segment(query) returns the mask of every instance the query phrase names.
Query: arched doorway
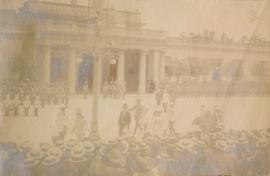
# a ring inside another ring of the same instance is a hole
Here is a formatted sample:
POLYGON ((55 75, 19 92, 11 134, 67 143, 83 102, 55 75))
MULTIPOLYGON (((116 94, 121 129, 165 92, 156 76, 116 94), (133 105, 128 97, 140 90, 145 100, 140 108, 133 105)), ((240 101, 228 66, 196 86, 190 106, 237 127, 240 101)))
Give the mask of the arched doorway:
POLYGON ((93 81, 94 67, 94 60, 93 56, 89 55, 82 55, 81 59, 78 64, 78 71, 77 76, 78 74, 77 83, 77 92, 79 92, 83 91, 85 84, 87 83, 89 91, 90 90, 92 90, 93 81))

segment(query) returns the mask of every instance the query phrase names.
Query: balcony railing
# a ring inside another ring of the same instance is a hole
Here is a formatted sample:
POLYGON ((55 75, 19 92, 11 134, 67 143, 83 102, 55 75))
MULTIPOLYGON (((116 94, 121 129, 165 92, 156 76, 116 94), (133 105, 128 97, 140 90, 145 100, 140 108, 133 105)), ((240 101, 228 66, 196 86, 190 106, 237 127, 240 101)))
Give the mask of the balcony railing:
POLYGON ((43 14, 47 14, 51 16, 56 15, 65 16, 84 17, 88 17, 95 14, 96 12, 95 10, 90 8, 91 7, 84 6, 67 4, 61 3, 37 1, 29 1, 27 4, 29 12, 30 11, 36 13, 43 14))

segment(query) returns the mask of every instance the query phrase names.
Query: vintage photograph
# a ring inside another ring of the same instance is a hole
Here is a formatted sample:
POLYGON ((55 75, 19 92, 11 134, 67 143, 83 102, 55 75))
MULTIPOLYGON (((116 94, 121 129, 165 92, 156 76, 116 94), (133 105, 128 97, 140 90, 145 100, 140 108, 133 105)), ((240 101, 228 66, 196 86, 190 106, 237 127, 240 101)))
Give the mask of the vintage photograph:
POLYGON ((270 0, 0 0, 0 176, 270 176, 270 0))

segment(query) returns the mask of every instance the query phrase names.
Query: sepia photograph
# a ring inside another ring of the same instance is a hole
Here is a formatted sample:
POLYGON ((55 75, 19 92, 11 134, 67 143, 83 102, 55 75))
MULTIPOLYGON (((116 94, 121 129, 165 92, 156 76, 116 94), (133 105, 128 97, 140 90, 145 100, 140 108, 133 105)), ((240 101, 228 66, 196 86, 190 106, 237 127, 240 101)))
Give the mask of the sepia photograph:
POLYGON ((270 0, 0 0, 0 176, 270 176, 270 0))

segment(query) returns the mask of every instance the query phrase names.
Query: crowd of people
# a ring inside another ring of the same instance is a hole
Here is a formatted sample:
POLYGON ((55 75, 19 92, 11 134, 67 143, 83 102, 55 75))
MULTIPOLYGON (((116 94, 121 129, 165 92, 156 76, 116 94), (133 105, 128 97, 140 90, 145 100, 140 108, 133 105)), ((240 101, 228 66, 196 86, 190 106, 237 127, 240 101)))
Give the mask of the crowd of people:
POLYGON ((24 80, 24 81, 13 83, 5 84, 1 86, 1 97, 2 111, 4 116, 18 116, 22 115, 26 116, 33 115, 38 116, 39 110, 47 105, 62 105, 68 106, 68 94, 67 89, 64 84, 51 84, 35 83, 29 80, 24 80))
POLYGON ((179 38, 183 40, 200 41, 206 41, 229 43, 240 43, 244 44, 261 45, 265 45, 263 46, 269 45, 270 41, 265 38, 261 37, 255 35, 250 37, 244 36, 241 37, 240 40, 237 41, 230 37, 225 33, 223 33, 219 36, 217 36, 215 32, 206 30, 204 30, 203 34, 199 33, 188 33, 190 34, 182 33, 180 34, 179 38))
POLYGON ((114 140, 105 140, 93 133, 79 141, 72 138, 63 139, 59 138, 50 143, 41 143, 38 147, 34 148, 27 142, 21 144, 17 144, 9 142, 0 144, 1 160, 1 166, 0 175, 9 176, 56 176, 60 175, 77 176, 173 176, 186 175, 190 176, 205 175, 270 176, 270 161, 269 157, 270 153, 270 129, 264 129, 249 131, 220 128, 214 132, 201 129, 188 132, 184 134, 177 133, 172 135, 168 134, 157 135, 147 134, 141 137, 131 135, 124 135, 114 140))
POLYGON ((193 82, 189 82, 191 83, 180 84, 172 83, 168 83, 166 86, 168 91, 174 98, 189 97, 233 97, 250 96, 254 97, 261 96, 266 96, 270 94, 270 84, 242 83, 227 84, 223 83, 207 83, 193 82))
POLYGON ((136 103, 133 107, 129 107, 125 102, 122 107, 119 117, 118 125, 119 129, 119 136, 121 136, 128 133, 136 135, 137 134, 149 134, 153 135, 170 134, 177 134, 174 126, 176 122, 175 105, 171 100, 170 95, 165 89, 161 94, 161 98, 160 102, 157 102, 156 106, 151 109, 149 109, 142 104, 141 99, 137 99, 136 103), (133 131, 131 128, 131 123, 133 117, 135 123, 133 131))
POLYGON ((124 99, 126 95, 127 89, 126 85, 125 84, 123 85, 120 84, 115 81, 110 81, 112 82, 105 81, 103 85, 102 86, 102 91, 104 98, 111 98, 124 99))

